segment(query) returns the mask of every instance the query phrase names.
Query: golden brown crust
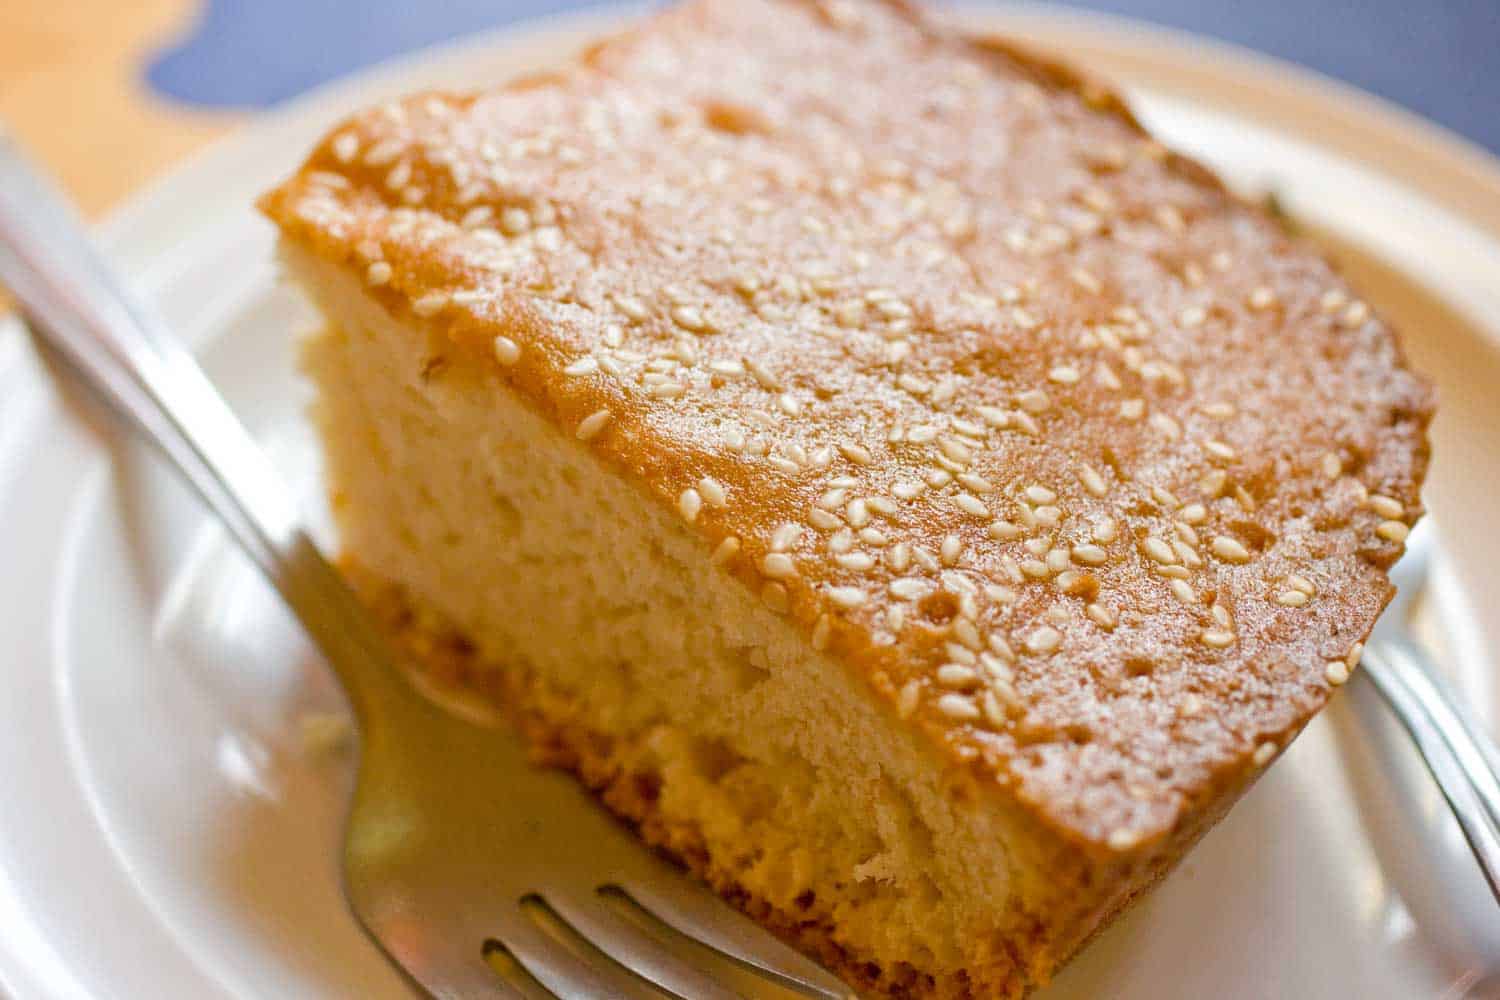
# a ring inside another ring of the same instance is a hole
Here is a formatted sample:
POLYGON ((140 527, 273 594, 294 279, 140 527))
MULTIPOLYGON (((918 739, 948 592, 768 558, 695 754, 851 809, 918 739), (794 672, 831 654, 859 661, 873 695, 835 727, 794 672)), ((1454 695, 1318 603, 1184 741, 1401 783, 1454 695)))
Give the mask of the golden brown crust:
POLYGON ((685 513, 732 572, 864 677, 980 780, 999 782, 1062 836, 1091 851, 1166 853, 1275 753, 1328 698, 1331 671, 1367 633, 1391 592, 1384 573, 1420 508, 1430 390, 1405 368, 1393 335, 1317 253, 1142 133, 1109 92, 1001 44, 967 41, 901 4, 701 0, 672 10, 557 73, 485 95, 419 97, 345 122, 263 206, 289 237, 366 274, 387 307, 423 318, 432 330, 434 362, 497 365, 513 390, 579 436, 626 477, 685 513))

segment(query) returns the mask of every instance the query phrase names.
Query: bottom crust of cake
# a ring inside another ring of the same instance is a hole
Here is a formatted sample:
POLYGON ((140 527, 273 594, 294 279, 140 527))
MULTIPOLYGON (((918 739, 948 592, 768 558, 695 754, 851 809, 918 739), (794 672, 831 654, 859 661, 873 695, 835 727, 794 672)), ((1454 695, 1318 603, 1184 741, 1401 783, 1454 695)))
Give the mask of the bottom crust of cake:
MULTIPOLYGON (((640 758, 623 740, 583 724, 523 666, 482 662, 461 632, 412 599, 404 589, 365 570, 353 559, 344 559, 343 570, 359 596, 385 628, 424 687, 470 699, 477 696, 520 732, 536 764, 572 771, 599 800, 650 845, 711 886, 722 898, 794 947, 825 965, 863 996, 901 1000, 1009 1000, 1026 997, 1041 983, 1029 982, 1017 965, 939 974, 904 963, 883 963, 840 944, 834 924, 813 899, 800 899, 798 909, 781 906, 745 887, 732 867, 708 851, 706 839, 696 825, 668 819, 658 805, 659 776, 625 764, 640 758)), ((1137 884, 1073 951, 1077 953, 1171 871, 1173 863, 1165 860, 1137 884)), ((1215 823, 1235 797, 1229 796, 1200 822, 1189 838, 1193 841, 1215 823)), ((1035 943, 1016 941, 1013 946, 1023 953, 1035 943)))
MULTIPOLYGON (((355 559, 345 559, 342 568, 359 597, 375 614, 425 688, 469 698, 477 696, 520 732, 536 764, 572 771, 611 812, 627 823, 644 841, 711 886, 723 899, 794 947, 820 962, 864 996, 902 1000, 962 1000, 1022 998, 1033 988, 1013 964, 1003 969, 936 974, 902 963, 892 966, 852 951, 837 941, 836 929, 826 913, 819 912, 816 899, 801 899, 802 909, 785 908, 746 888, 731 867, 709 853, 704 835, 695 825, 667 819, 659 808, 656 794, 660 777, 623 764, 639 757, 620 739, 582 724, 523 667, 480 662, 472 643, 437 614, 415 602, 404 589, 363 569, 355 559)), ((1027 943, 1014 943, 1025 952, 1027 943)))

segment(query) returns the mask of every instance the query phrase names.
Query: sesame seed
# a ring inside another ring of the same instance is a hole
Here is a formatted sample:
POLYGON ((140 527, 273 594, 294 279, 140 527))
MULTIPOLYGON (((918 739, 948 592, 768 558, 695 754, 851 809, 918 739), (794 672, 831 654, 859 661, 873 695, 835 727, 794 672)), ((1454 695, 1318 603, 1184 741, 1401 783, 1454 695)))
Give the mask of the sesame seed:
POLYGON ((1247 302, 1251 309, 1258 310, 1264 310, 1269 308, 1277 302, 1276 292, 1268 286, 1260 286, 1251 291, 1248 297, 1247 302))
POLYGON ((1110 630, 1116 627, 1118 619, 1114 612, 1104 605, 1096 602, 1088 604, 1085 608, 1085 614, 1096 624, 1102 628, 1110 630))
POLYGON ((1038 485, 1030 485, 1024 491, 1024 496, 1028 502, 1039 505, 1053 504, 1057 498, 1055 492, 1045 487, 1038 485))
POLYGON ((892 595, 902 600, 918 600, 928 592, 930 586, 924 581, 914 577, 905 577, 894 580, 888 585, 888 589, 892 595))
POLYGON ((1187 582, 1180 579, 1170 579, 1169 586, 1176 598, 1183 603, 1190 605, 1196 603, 1196 595, 1192 588, 1187 582))
POLYGON ((1339 316, 1339 322, 1344 326, 1350 328, 1358 327, 1367 321, 1370 316, 1370 307, 1362 301, 1353 301, 1339 316))
POLYGON ((1144 416, 1145 406, 1144 400, 1137 398, 1133 398, 1122 401, 1119 408, 1120 415, 1126 420, 1136 420, 1144 416))
POLYGON ((1293 574, 1287 577, 1286 581, 1292 588, 1300 591, 1311 597, 1316 593, 1316 587, 1311 581, 1302 576, 1293 574))
POLYGON ((1380 538, 1397 543, 1404 543, 1408 537, 1410 529, 1405 523, 1397 520, 1385 520, 1376 527, 1376 533, 1380 538))
POLYGON ((711 564, 715 566, 723 566, 739 552, 741 545, 739 538, 732 535, 726 537, 716 548, 711 557, 711 564))
POLYGON ((841 567, 858 572, 868 571, 874 567, 875 559, 866 553, 858 552, 851 552, 835 556, 835 562, 841 567))
POLYGON ((1259 745, 1254 752, 1253 759, 1255 766, 1260 767, 1266 766, 1276 754, 1278 748, 1276 744, 1272 742, 1264 742, 1259 745))
POLYGON ((1182 310, 1178 318, 1181 326, 1191 329, 1202 325, 1207 319, 1207 312, 1200 307, 1191 306, 1182 310))
POLYGON ((564 370, 564 374, 571 376, 583 376, 591 374, 597 371, 599 366, 596 358, 589 356, 585 356, 567 366, 564 370))
POLYGON ((1371 494, 1367 502, 1370 508, 1379 516, 1386 519, 1402 519, 1405 515, 1405 509, 1402 503, 1390 497, 1379 494, 1371 494))
POLYGON ((961 510, 979 519, 988 520, 994 516, 981 500, 969 493, 959 493, 954 498, 954 502, 961 510))
POLYGON ((342 163, 350 163, 358 153, 360 142, 358 135, 347 132, 337 136, 332 145, 332 150, 337 160, 342 163))
POLYGON ((793 548, 800 541, 803 530, 801 526, 795 522, 785 522, 776 529, 771 538, 770 549, 774 552, 786 552, 793 548))
POLYGON ((1222 420, 1232 418, 1236 413, 1236 409, 1233 404, 1226 402, 1216 402, 1203 407, 1202 412, 1211 418, 1222 420))
POLYGON ((991 537, 1003 541, 1013 540, 1023 534, 1023 529, 1008 521, 998 519, 991 522, 988 527, 988 532, 991 537))
POLYGON ((1020 562, 1020 570, 1024 575, 1036 579, 1046 579, 1051 575, 1051 571, 1045 561, 1037 559, 1029 559, 1020 562))
POLYGON ((649 312, 643 303, 639 300, 627 295, 614 295, 613 300, 620 312, 633 322, 640 322, 648 318, 649 312))
POLYGON ((962 553, 962 539, 956 534, 949 533, 943 539, 940 547, 939 556, 944 566, 951 566, 956 565, 962 553))
POLYGON ((1103 544, 1107 544, 1115 540, 1117 536, 1117 526, 1114 520, 1107 517, 1097 519, 1093 524, 1091 535, 1094 541, 1103 544))
POLYGON ((1277 604, 1286 607, 1300 607, 1306 604, 1309 599, 1308 595, 1302 591, 1293 589, 1278 593, 1274 599, 1277 604))
POLYGON ((1350 669, 1343 661, 1331 661, 1326 664, 1324 677, 1331 686, 1340 686, 1347 682, 1350 676, 1350 669))
POLYGON ((1034 389, 1021 393, 1017 398, 1017 404, 1026 414, 1039 414, 1046 411, 1050 405, 1050 399, 1045 392, 1039 389, 1034 389))
POLYGON ((813 527, 823 531, 832 531, 842 527, 842 523, 836 515, 820 507, 814 506, 808 510, 807 520, 813 527))
POLYGON ((1107 839, 1108 846, 1113 850, 1121 852, 1131 850, 1140 843, 1141 835, 1135 831, 1124 828, 1118 828, 1111 831, 1107 839))
POLYGON ((521 349, 513 340, 504 336, 497 336, 493 342, 493 352, 500 365, 509 366, 513 365, 520 359, 521 349))
POLYGON ((1200 524, 1207 519, 1207 509, 1202 504, 1194 503, 1181 509, 1177 515, 1180 521, 1188 525, 1200 524))
POLYGON ((1098 545, 1085 544, 1072 547, 1071 559, 1083 565, 1094 566, 1102 565, 1108 558, 1107 552, 1098 545))
POLYGON ((850 524, 856 528, 862 528, 867 524, 870 518, 867 501, 859 498, 850 501, 845 510, 845 515, 850 524))
POLYGON ((946 693, 937 699, 936 706, 940 713, 949 718, 960 721, 971 721, 980 718, 982 712, 970 698, 954 693, 946 693))
POLYGON ((1148 537, 1142 541, 1142 550, 1154 561, 1163 565, 1170 565, 1177 561, 1175 553, 1168 544, 1154 537, 1148 537))
POLYGON ((1102 476, 1089 465, 1080 465, 1077 471, 1080 481, 1091 495, 1098 498, 1104 498, 1108 492, 1108 485, 1102 476))
POLYGON ((724 486, 719 482, 711 477, 705 477, 699 481, 698 490, 704 501, 714 508, 724 508, 727 504, 727 493, 724 486))
POLYGON ((410 162, 402 161, 392 168, 385 178, 385 185, 392 190, 398 190, 405 187, 411 179, 412 170, 410 162))
POLYGON ((1362 642, 1355 642, 1349 649, 1346 654, 1344 663, 1352 670, 1357 666, 1361 658, 1364 646, 1362 642))
POLYGON ((795 564, 790 556, 781 552, 771 552, 764 556, 762 562, 762 572, 768 577, 774 579, 790 579, 797 575, 795 564))
POLYGON ((1245 546, 1236 540, 1227 536, 1219 535, 1212 540, 1211 547, 1212 552, 1219 558, 1227 562, 1238 564, 1249 563, 1251 556, 1245 546))
POLYGON ((605 429, 612 418, 610 411, 604 409, 600 409, 585 417, 578 425, 575 436, 580 441, 590 441, 605 429))
POLYGON ((1209 439, 1204 441, 1202 445, 1204 449, 1211 457, 1224 461, 1233 461, 1236 457, 1236 453, 1233 448, 1222 442, 1215 439, 1209 439))
POLYGON ((1028 651, 1037 655, 1047 655, 1058 649, 1062 641, 1062 634, 1050 626, 1042 626, 1030 634, 1025 641, 1025 645, 1028 651))
POLYGON ((1191 574, 1188 568, 1184 566, 1174 564, 1172 565, 1158 565, 1156 568, 1157 573, 1165 578, 1174 579, 1186 580, 1190 578, 1191 574))
POLYGON ((384 261, 377 261, 370 264, 366 272, 366 282, 372 286, 380 286, 389 282, 393 273, 391 265, 384 261))
POLYGON ((1007 428, 1010 424, 1010 415, 1008 411, 992 406, 980 406, 975 409, 982 420, 989 426, 1001 429, 1007 428))
POLYGON ((753 359, 747 358, 743 360, 746 368, 763 389, 773 392, 778 392, 782 391, 781 383, 761 364, 753 359))
POLYGON ((957 476, 958 482, 973 493, 984 495, 995 493, 995 487, 986 478, 970 473, 962 473, 957 476))
POLYGON ((532 222, 530 214, 523 208, 516 206, 504 208, 500 217, 500 228, 506 235, 515 236, 523 234, 531 228, 532 222))
POLYGON ((1199 638, 1204 645, 1214 648, 1226 648, 1234 643, 1235 637, 1231 631, 1216 629, 1202 631, 1199 638))
POLYGON ((838 607, 845 610, 855 609, 866 603, 868 597, 864 591, 855 587, 841 586, 827 587, 827 593, 831 601, 838 607))
POLYGON ((702 508, 702 499, 697 490, 690 488, 683 491, 678 498, 678 509, 683 518, 690 523, 695 522, 702 508))
POLYGON ((1222 604, 1214 603, 1211 608, 1211 613, 1216 623, 1222 627, 1228 629, 1233 625, 1227 608, 1222 604))
POLYGON ((1321 464, 1322 470, 1327 478, 1332 479, 1337 479, 1342 473, 1343 469, 1341 460, 1338 455, 1328 452, 1323 455, 1321 459, 1321 464))
POLYGON ((1080 379, 1080 375, 1076 368, 1069 366, 1059 366, 1051 369, 1048 374, 1050 380, 1057 383, 1067 385, 1076 384, 1080 379))
POLYGON ((978 672, 971 667, 956 663, 948 663, 940 666, 937 672, 938 683, 945 687, 960 689, 965 689, 978 685, 980 678, 978 672))
POLYGON ((445 292, 429 292, 412 301, 411 308, 418 316, 429 317, 435 315, 448 305, 451 297, 445 292))
POLYGON ((669 380, 665 380, 649 386, 647 391, 649 395, 655 398, 669 399, 681 397, 686 392, 686 386, 680 382, 669 380))
POLYGON ((847 459, 857 465, 864 466, 872 465, 874 461, 873 457, 867 449, 858 444, 840 443, 838 447, 839 452, 847 459))

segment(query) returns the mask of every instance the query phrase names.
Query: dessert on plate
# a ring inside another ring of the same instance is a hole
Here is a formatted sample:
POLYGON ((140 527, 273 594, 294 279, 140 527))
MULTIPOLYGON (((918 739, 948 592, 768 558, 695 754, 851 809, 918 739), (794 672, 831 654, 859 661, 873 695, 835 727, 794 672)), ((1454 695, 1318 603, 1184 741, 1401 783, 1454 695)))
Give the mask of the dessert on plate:
POLYGON ((1406 367, 1393 333, 1313 248, 1144 132, 1112 92, 1071 68, 960 31, 896 0, 691 0, 591 48, 572 64, 483 93, 427 93, 342 122, 261 206, 280 228, 283 259, 327 320, 306 351, 349 573, 434 678, 492 697, 549 759, 573 769, 618 813, 738 905, 873 996, 1018 997, 1038 985, 1183 856, 1344 681, 1391 590, 1385 575, 1419 511, 1431 393, 1406 367))

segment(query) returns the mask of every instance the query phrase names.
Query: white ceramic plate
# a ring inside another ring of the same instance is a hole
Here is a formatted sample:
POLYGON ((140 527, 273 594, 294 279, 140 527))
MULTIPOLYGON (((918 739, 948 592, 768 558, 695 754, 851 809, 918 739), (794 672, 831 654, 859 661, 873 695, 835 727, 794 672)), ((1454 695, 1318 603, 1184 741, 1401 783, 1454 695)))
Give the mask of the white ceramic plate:
MULTIPOLYGON (((0 850, 0 984, 17 997, 404 996, 405 989, 346 915, 337 888, 336 845, 349 762, 304 753, 297 722, 307 710, 341 710, 341 700, 280 604, 155 457, 115 432, 58 385, 20 328, 0 322, 0 850)), ((1488 585, 1500 554, 1493 516, 1500 448, 1500 166, 1447 134, 1340 86, 1236 50, 1131 24, 1038 8, 1003 8, 973 18, 1034 40, 1123 83, 1150 124, 1251 191, 1272 184, 1292 211, 1362 251, 1349 266, 1406 332, 1410 353, 1443 390, 1429 498, 1449 551, 1437 581, 1433 633, 1447 645, 1459 685, 1493 718, 1488 654, 1500 625, 1500 587, 1488 585)), ((1355 684, 1168 881, 1061 976, 1047 998, 1395 998, 1491 995, 1483 976, 1500 968, 1500 928, 1453 826, 1397 736, 1368 722, 1374 704, 1355 684)), ((100 233, 120 269, 199 350, 211 373, 316 511, 319 479, 294 371, 293 338, 309 317, 271 271, 271 231, 249 208, 254 196, 292 169, 318 134, 347 109, 421 86, 478 84, 551 62, 622 17, 606 11, 525 26, 414 57, 314 94, 203 155, 120 210, 100 233)))

